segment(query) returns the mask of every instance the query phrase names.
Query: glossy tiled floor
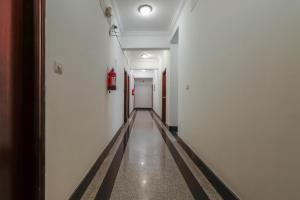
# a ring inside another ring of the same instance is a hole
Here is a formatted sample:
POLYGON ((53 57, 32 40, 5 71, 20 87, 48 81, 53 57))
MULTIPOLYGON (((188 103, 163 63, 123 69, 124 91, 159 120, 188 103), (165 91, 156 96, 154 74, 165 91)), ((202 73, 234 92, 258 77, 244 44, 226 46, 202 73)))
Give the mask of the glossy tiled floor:
POLYGON ((182 200, 196 199, 207 200, 223 200, 219 194, 179 144, 176 139, 167 129, 158 118, 149 111, 137 111, 125 125, 115 143, 89 185, 81 198, 83 200, 105 200, 109 199, 116 200, 182 200))
POLYGON ((151 199, 164 200, 168 199, 173 200, 194 199, 169 150, 162 137, 149 112, 147 111, 139 111, 137 114, 126 150, 124 154, 123 158, 111 196, 111 199, 116 200, 146 200, 151 199))

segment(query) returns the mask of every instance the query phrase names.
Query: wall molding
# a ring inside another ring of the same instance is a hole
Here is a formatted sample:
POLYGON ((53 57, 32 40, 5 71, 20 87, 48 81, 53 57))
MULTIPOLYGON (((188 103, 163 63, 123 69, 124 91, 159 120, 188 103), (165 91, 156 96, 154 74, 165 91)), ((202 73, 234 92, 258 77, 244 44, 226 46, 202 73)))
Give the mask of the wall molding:
POLYGON ((111 4, 113 12, 115 15, 115 20, 119 27, 119 30, 122 36, 122 34, 124 29, 123 24, 121 20, 121 18, 118 10, 117 5, 115 1, 116 0, 111 0, 111 4))
POLYGON ((177 135, 178 130, 178 126, 168 126, 169 131, 174 135, 177 135))
POLYGON ((158 113, 156 113, 156 112, 153 108, 152 111, 162 122, 162 118, 160 117, 158 113))
POLYGON ((173 30, 178 28, 176 27, 178 23, 178 21, 182 12, 183 8, 184 10, 185 5, 188 0, 183 0, 179 3, 181 4, 179 5, 177 10, 174 15, 171 21, 171 23, 169 27, 169 31, 168 31, 170 36, 172 37, 172 33, 175 31, 173 30))

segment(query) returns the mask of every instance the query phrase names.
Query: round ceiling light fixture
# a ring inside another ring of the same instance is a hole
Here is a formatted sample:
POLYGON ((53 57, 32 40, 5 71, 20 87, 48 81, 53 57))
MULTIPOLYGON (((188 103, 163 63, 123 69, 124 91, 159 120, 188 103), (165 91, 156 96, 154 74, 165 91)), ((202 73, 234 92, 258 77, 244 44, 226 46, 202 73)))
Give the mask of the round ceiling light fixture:
POLYGON ((147 59, 152 57, 152 55, 144 52, 140 55, 143 59, 147 59))
POLYGON ((138 12, 143 16, 147 16, 151 14, 153 10, 152 6, 148 5, 149 4, 145 4, 138 7, 138 12))

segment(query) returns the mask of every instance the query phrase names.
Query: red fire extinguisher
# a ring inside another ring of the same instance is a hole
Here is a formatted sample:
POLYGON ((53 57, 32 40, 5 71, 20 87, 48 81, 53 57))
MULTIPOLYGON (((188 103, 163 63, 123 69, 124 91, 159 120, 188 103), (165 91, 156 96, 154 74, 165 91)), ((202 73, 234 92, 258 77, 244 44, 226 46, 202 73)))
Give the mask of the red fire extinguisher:
POLYGON ((108 91, 115 90, 116 90, 116 74, 113 68, 112 68, 108 74, 107 77, 107 89, 108 91))
POLYGON ((132 90, 132 96, 136 95, 135 94, 135 90, 133 88, 132 90))

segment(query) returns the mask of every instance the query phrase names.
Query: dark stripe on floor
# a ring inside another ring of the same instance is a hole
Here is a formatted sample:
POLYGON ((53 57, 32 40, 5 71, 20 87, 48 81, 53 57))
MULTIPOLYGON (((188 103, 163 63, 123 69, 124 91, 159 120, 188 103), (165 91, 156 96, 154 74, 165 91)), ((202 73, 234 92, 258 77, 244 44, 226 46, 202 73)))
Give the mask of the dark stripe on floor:
POLYGON ((209 200, 208 196, 207 195, 197 180, 194 176, 189 168, 172 143, 167 135, 165 131, 158 122, 157 120, 154 116, 153 112, 150 112, 151 115, 160 132, 174 159, 177 165, 187 184, 195 199, 198 200, 209 200))
POLYGON ((239 199, 218 177, 192 150, 180 137, 176 135, 175 137, 177 141, 190 158, 200 170, 206 177, 221 196, 223 199, 228 200, 239 200, 239 199))
POLYGON ((120 135, 121 132, 124 127, 124 125, 122 125, 118 131, 105 149, 99 157, 93 166, 85 177, 81 182, 70 198, 70 200, 76 200, 81 199, 83 195, 86 191, 89 185, 95 176, 97 172, 114 145, 116 141, 120 135))
POLYGON ((135 111, 133 118, 130 123, 124 135, 121 143, 114 157, 107 173, 100 187, 99 191, 98 191, 95 199, 98 200, 106 200, 110 199, 114 184, 119 170, 124 153, 129 139, 131 130, 135 120, 136 115, 135 111))

